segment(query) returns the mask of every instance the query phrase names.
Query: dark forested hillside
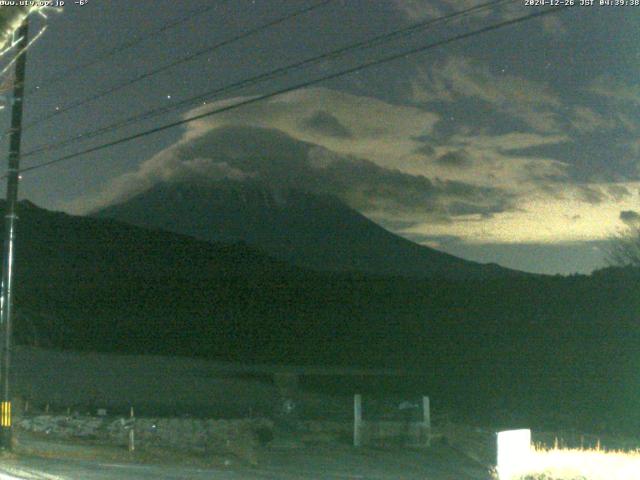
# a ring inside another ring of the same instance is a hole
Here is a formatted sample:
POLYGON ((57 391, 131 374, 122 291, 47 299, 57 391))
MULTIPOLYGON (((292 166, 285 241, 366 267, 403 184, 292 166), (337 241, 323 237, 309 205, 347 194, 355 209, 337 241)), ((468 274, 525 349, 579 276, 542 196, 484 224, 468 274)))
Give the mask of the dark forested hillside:
POLYGON ((577 418, 638 425, 640 346, 640 276, 636 271, 609 269, 589 276, 528 277, 461 282, 339 273, 316 273, 288 266, 242 245, 212 244, 173 234, 129 226, 109 220, 74 217, 22 204, 18 232, 16 292, 16 330, 19 341, 67 349, 186 355, 251 362, 338 364, 403 367, 420 377, 420 389, 430 391, 440 402, 460 404, 473 411, 570 412, 577 418))

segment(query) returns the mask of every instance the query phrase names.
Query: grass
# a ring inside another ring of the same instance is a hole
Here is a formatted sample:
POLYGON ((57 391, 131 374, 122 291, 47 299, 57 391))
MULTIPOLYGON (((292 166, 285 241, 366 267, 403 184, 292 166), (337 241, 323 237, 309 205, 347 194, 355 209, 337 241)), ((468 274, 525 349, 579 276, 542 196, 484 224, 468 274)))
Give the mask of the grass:
POLYGON ((512 474, 510 480, 640 480, 640 450, 630 451, 607 451, 598 447, 590 449, 552 447, 554 448, 537 447, 533 448, 526 465, 521 465, 517 472, 512 474))
POLYGON ((138 445, 135 452, 129 452, 125 446, 105 445, 94 441, 77 438, 67 439, 49 437, 45 435, 16 430, 13 440, 14 447, 12 453, 0 452, 0 460, 15 459, 20 457, 29 456, 57 459, 67 459, 106 462, 153 464, 166 464, 188 466, 200 468, 225 467, 232 465, 257 465, 256 457, 257 453, 249 446, 228 444, 229 451, 191 452, 147 445, 138 445))

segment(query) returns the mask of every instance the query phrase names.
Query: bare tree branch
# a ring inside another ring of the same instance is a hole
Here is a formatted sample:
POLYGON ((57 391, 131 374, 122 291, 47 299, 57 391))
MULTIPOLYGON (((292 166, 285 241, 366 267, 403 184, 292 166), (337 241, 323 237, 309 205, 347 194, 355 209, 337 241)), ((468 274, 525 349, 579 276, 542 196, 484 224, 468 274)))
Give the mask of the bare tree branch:
POLYGON ((607 250, 606 260, 609 265, 622 267, 627 266, 640 267, 640 225, 630 225, 626 231, 614 236, 611 240, 607 250))

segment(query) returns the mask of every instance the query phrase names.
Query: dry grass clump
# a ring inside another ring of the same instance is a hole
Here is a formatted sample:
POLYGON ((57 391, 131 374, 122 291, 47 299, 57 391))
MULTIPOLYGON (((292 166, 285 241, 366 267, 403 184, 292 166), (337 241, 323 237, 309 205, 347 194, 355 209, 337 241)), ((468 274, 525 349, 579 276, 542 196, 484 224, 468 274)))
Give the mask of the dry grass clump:
POLYGON ((569 449, 536 447, 532 449, 527 465, 520 469, 520 473, 511 479, 516 480, 640 480, 640 450, 630 451, 605 451, 598 447, 593 449, 569 449))

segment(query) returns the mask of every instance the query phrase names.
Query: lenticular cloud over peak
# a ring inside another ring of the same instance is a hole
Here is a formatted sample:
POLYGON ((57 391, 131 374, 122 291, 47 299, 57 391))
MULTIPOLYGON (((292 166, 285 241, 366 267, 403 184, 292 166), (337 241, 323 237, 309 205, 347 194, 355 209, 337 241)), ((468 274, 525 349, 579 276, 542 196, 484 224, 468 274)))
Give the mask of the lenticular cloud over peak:
MULTIPOLYGON (((623 223, 617 212, 632 209, 635 195, 621 196, 615 193, 622 187, 631 193, 639 190, 632 185, 575 183, 571 178, 571 166, 560 160, 535 153, 533 149, 563 144, 569 141, 566 136, 533 132, 492 133, 484 128, 466 128, 443 137, 437 129, 443 118, 425 108, 394 104, 377 99, 319 88, 299 91, 188 123, 182 137, 175 143, 141 164, 136 170, 117 177, 98 194, 71 205, 71 209, 83 213, 123 202, 161 183, 206 181, 214 188, 218 182, 257 182, 276 190, 291 189, 315 194, 332 195, 382 225, 408 237, 427 243, 433 238, 452 235, 462 241, 474 243, 491 243, 581 241, 605 238, 623 223)), ((186 117, 204 113, 245 100, 237 98, 193 110, 186 117)))

